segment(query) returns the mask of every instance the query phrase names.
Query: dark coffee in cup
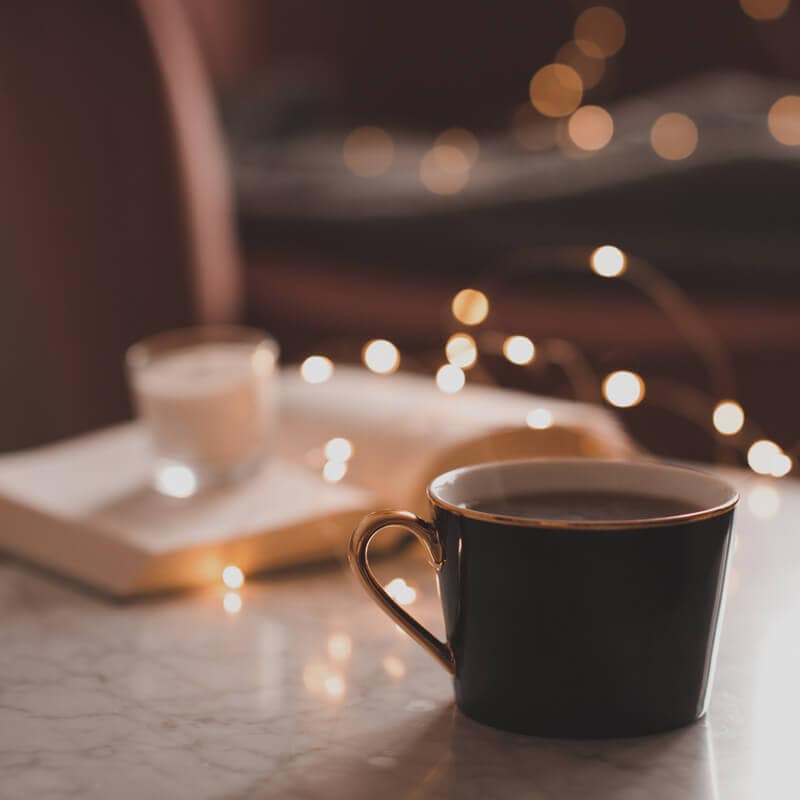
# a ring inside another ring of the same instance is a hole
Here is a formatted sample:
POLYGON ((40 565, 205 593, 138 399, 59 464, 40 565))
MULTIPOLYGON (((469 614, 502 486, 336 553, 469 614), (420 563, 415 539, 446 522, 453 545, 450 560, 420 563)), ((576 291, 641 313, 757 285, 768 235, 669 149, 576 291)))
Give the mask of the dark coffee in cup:
POLYGON ((456 703, 465 714, 480 722, 511 731, 542 736, 575 737, 634 736, 676 728, 701 717, 707 708, 721 618, 736 492, 720 479, 698 471, 658 463, 544 459, 476 465, 442 474, 428 486, 432 523, 407 512, 377 512, 366 517, 352 534, 349 553, 352 568, 375 601, 453 675, 456 703), (424 544, 437 574, 447 641, 438 640, 389 597, 371 571, 366 557, 368 542, 382 527, 403 525, 424 544))

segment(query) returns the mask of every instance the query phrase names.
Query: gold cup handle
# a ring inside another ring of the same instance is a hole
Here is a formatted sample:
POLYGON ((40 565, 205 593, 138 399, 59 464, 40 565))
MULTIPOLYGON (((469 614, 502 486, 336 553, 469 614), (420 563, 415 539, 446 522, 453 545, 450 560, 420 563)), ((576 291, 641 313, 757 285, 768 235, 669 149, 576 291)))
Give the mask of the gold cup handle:
POLYGON ((444 563, 443 549, 438 534, 433 526, 411 513, 403 511, 382 511, 368 514, 353 531, 349 542, 348 557, 351 568, 362 585, 387 615, 406 631, 412 638, 432 654, 451 674, 455 674, 455 661, 451 648, 432 634, 395 602, 379 584, 369 565, 367 552, 370 540, 386 526, 400 526, 411 532, 426 548, 431 566, 438 572, 444 563))

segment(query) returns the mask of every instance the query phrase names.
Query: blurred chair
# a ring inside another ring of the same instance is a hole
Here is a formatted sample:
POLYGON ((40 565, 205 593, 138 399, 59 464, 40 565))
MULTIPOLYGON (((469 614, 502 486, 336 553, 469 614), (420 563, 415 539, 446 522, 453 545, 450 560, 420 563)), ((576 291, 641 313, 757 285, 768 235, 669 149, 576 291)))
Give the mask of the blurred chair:
POLYGON ((140 337, 168 327, 234 319, 240 311, 238 263, 226 163, 203 68, 178 3, 150 0, 49 2, 45 0, 9 0, 0 5, 0 321, 0 361, 4 373, 0 398, 0 451, 33 445, 117 421, 129 413, 122 360, 126 347, 140 337))

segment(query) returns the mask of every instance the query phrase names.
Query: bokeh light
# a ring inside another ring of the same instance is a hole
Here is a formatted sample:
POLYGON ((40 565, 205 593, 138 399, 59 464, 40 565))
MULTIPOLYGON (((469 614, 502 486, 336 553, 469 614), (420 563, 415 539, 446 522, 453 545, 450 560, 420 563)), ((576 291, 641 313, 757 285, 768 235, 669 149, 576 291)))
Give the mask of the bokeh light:
POLYGON ((222 572, 222 580, 225 586, 231 589, 238 589, 243 586, 245 579, 243 571, 236 565, 231 564, 226 566, 222 572))
POLYGON ((444 394, 454 394, 461 390, 465 384, 466 379, 463 370, 456 366, 451 364, 446 364, 439 368, 435 378, 437 386, 444 394))
POLYGON ((323 680, 323 688, 326 695, 333 699, 338 700, 344 696, 346 689, 346 684, 344 678, 340 675, 336 673, 332 673, 325 676, 323 680))
POLYGON ((384 670, 389 676, 395 679, 400 679, 404 677, 406 673, 406 668, 404 663, 399 657, 389 655, 385 657, 382 662, 384 670))
POLYGON ((394 146, 392 138, 386 131, 380 128, 367 126, 355 129, 347 137, 343 146, 343 155, 344 163, 351 172, 360 177, 375 177, 386 173, 391 166, 394 158, 394 146))
POLYGON ((682 113, 670 112, 658 117, 651 128, 650 137, 651 146, 660 157, 666 160, 682 160, 689 157, 695 151, 698 141, 698 131, 696 125, 690 117, 682 113))
POLYGON ((486 318, 489 312, 489 302, 487 297, 481 290, 467 288, 458 292, 454 297, 451 303, 451 310, 454 317, 463 324, 473 326, 482 323, 486 318))
POLYGON ((566 116, 574 112, 581 103, 583 95, 583 83, 577 71, 566 64, 556 63, 546 65, 537 71, 529 83, 529 94, 532 105, 542 114, 549 117, 559 117, 566 116))
POLYGON ((183 499, 191 496, 198 490, 198 483, 196 475, 189 467, 179 464, 167 464, 157 466, 154 479, 156 491, 171 497, 183 499))
POLYGON ((470 167, 470 162, 466 154, 460 148, 450 145, 436 145, 423 156, 420 166, 420 179, 425 187, 432 193, 440 195, 449 195, 457 193, 465 187, 469 179, 470 167))
POLYGON ((324 481, 331 483, 338 483, 345 477, 348 467, 346 462, 340 461, 327 461, 323 467, 322 473, 324 481))
POLYGON ((732 400, 724 400, 717 404, 713 412, 712 419, 714 427, 718 432, 724 435, 733 435, 739 432, 744 425, 745 417, 742 407, 736 402, 732 400))
POLYGON ((756 517, 762 519, 770 519, 776 516, 780 509, 780 495, 776 488, 767 484, 760 484, 750 489, 747 495, 747 505, 750 512, 756 517))
POLYGON ((613 135, 614 127, 611 115, 602 107, 594 105, 586 105, 577 109, 569 118, 567 129, 571 141, 579 148, 586 151, 596 151, 602 149, 610 142, 613 135))
POLYGON ((598 50, 603 56, 608 57, 615 55, 624 45, 626 37, 626 25, 620 14, 613 9, 603 6, 595 6, 582 12, 576 20, 574 28, 574 38, 578 46, 591 56, 598 50))
POLYGON ((476 162, 478 158, 480 150, 478 139, 474 134, 467 130, 462 128, 451 128, 442 132, 436 139, 434 143, 434 148, 440 146, 453 147, 462 152, 466 158, 469 166, 472 167, 476 162))
POLYGON ((602 390, 604 397, 611 405, 621 408, 628 408, 638 405, 645 396, 645 384, 643 380, 636 372, 621 370, 609 374, 603 381, 602 390))
POLYGON ((330 636, 327 642, 327 648, 328 654, 332 660, 341 662, 346 661, 351 657, 352 651, 352 641, 350 636, 344 633, 337 633, 330 636))
POLYGON ((601 245, 592 252, 590 259, 590 264, 593 271, 600 276, 608 278, 617 277, 625 271, 627 264, 627 260, 625 255, 622 250, 612 245, 601 245))
POLYGON ((526 419, 526 423, 531 429, 542 430, 552 427, 554 419, 553 414, 549 409, 541 407, 537 407, 528 412, 526 419))
POLYGON ((747 460, 748 464, 753 471, 759 474, 766 475, 772 474, 775 465, 782 454, 782 450, 775 442, 766 439, 762 439, 753 443, 749 448, 747 454, 747 460))
POLYGON ((555 145, 556 123, 552 118, 542 116, 529 102, 521 104, 515 111, 511 120, 511 135, 518 144, 527 150, 537 152, 550 149, 555 145))
POLYGON ((307 382, 311 384, 317 384, 326 382, 332 377, 334 370, 333 362, 325 356, 317 355, 311 355, 302 362, 300 369, 302 378, 307 382))
POLYGON ((390 341, 383 339, 377 339, 367 342, 362 351, 362 359, 364 363, 372 372, 383 375, 393 373, 398 369, 400 361, 400 355, 396 346, 390 341))
POLYGON ((757 21, 770 21, 778 19, 785 14, 789 6, 789 0, 739 0, 741 8, 746 15, 757 21))
POLYGON ((780 478, 786 476, 791 471, 793 464, 792 459, 785 453, 782 452, 773 457, 770 473, 773 477, 780 478))
POLYGON ((800 96, 788 95, 775 100, 768 113, 767 122, 770 133, 780 143, 789 146, 800 146, 800 96))
POLYGON ((398 577, 391 580, 391 581, 383 587, 387 594, 397 603, 402 606, 411 605, 415 600, 417 595, 416 590, 409 586, 403 578, 398 577))
POLYGON ((223 601, 223 607, 226 612, 231 615, 239 613, 242 607, 242 600, 239 594, 234 591, 229 591, 224 594, 223 601))
POLYGON ((468 369, 473 366, 476 362, 478 354, 476 343, 473 337, 465 333, 456 333, 449 337, 445 347, 445 353, 449 363, 462 369, 468 369))
POLYGON ((574 41, 567 41, 556 53, 555 61, 571 67, 580 75, 585 90, 592 88, 600 82, 605 72, 605 62, 602 52, 598 46, 590 41, 582 41, 580 44, 574 41))
POLYGON ((353 456, 353 445, 349 440, 343 437, 336 437, 327 441, 324 449, 324 453, 327 460, 337 462, 346 462, 353 456))
POLYGON ((531 363, 534 359, 535 355, 535 348, 534 344, 528 337, 520 335, 514 335, 505 339, 502 348, 504 356, 513 364, 524 365, 531 363))

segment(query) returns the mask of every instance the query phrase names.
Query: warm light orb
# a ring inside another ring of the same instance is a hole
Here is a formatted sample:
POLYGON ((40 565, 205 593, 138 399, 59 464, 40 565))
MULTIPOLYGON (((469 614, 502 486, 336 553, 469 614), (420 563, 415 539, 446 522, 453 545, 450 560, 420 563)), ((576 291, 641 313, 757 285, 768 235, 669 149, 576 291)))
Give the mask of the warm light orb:
POLYGON ((713 412, 712 419, 714 427, 718 432, 724 435, 733 435, 738 433, 744 425, 745 417, 742 407, 736 402, 732 400, 724 400, 717 404, 713 412))
POLYGON ((323 688, 326 695, 333 699, 337 700, 343 697, 346 689, 346 685, 343 677, 338 674, 332 673, 325 676, 323 680, 323 688))
POLYGON ((541 407, 537 407, 528 412, 526 418, 526 422, 529 427, 533 429, 540 430, 549 429, 552 425, 554 420, 553 413, 548 409, 541 407))
POLYGON ((226 612, 230 614, 236 614, 242 609, 242 601, 240 595, 234 591, 227 591, 223 598, 223 607, 226 612))
POLYGON ((530 151, 543 151, 552 148, 555 144, 555 120, 541 115, 528 102, 520 105, 512 115, 510 128, 512 137, 523 148, 530 151))
POLYGON ((466 379, 463 370, 458 367, 451 364, 446 364, 438 369, 435 380, 438 388, 445 394, 454 394, 461 390, 465 384, 466 379))
POLYGON ((602 51, 594 42, 588 41, 577 42, 568 40, 556 53, 555 61, 572 67, 580 76, 585 89, 593 88, 600 82, 605 72, 605 62, 602 51))
POLYGON ((683 113, 669 112, 658 117, 651 128, 650 137, 651 146, 660 157, 666 160, 681 160, 687 158, 695 151, 698 141, 698 131, 697 127, 691 118, 683 113))
POLYGON ((458 292, 454 297, 451 303, 451 310, 454 317, 463 324, 473 326, 482 323, 486 318, 489 312, 489 302, 487 297, 481 290, 467 288, 458 292))
POLYGON ((567 129, 571 141, 579 148, 586 151, 597 151, 605 147, 612 139, 614 127, 612 117, 606 110, 599 106, 593 105, 588 105, 578 108, 569 119, 567 129))
POLYGON ((389 170, 394 158, 394 146, 392 138, 385 130, 377 127, 361 127, 352 131, 347 137, 343 146, 343 157, 345 165, 354 174, 361 177, 375 177, 383 174, 389 170))
POLYGON ((155 474, 155 487, 159 493, 172 497, 184 499, 191 496, 197 491, 198 485, 196 475, 189 467, 179 464, 168 464, 157 467, 155 474))
POLYGON ((789 146, 800 146, 800 96, 788 95, 775 100, 768 113, 767 122, 770 133, 780 143, 789 146))
POLYGON ((757 21, 770 21, 778 19, 785 14, 789 6, 789 0, 739 0, 741 8, 746 15, 757 21))
POLYGON ((385 375, 395 372, 398 368, 400 361, 400 355, 396 346, 390 341, 383 339, 376 339, 368 342, 364 347, 362 353, 362 359, 364 363, 372 372, 385 375))
POLYGON ((322 472, 323 478, 326 482, 333 483, 338 483, 345 477, 348 467, 346 462, 340 461, 329 461, 324 464, 322 472))
POLYGON ((420 164, 420 179, 423 184, 430 192, 440 195, 449 195, 457 193, 465 187, 468 181, 471 166, 468 156, 459 148, 452 145, 437 144, 424 155, 420 164))
POLYGON ((240 567, 232 564, 225 567, 222 572, 222 580, 225 586, 231 589, 240 589, 244 583, 245 579, 244 574, 240 567))
POLYGON ((324 453, 327 460, 335 462, 346 462, 353 456, 353 445, 348 439, 341 437, 336 437, 329 440, 326 444, 324 449, 324 453))
POLYGON ((569 115, 576 110, 582 101, 583 93, 583 83, 579 74, 575 69, 565 64, 554 63, 543 66, 536 72, 530 82, 529 89, 529 94, 532 105, 541 113, 548 117, 561 117, 569 115))
POLYGON ((604 57, 610 57, 617 53, 625 43, 626 35, 626 28, 624 20, 618 12, 605 6, 595 6, 582 12, 576 20, 574 28, 574 38, 578 46, 582 49, 586 48, 587 55, 593 55, 598 49, 604 57))
POLYGON ((528 337, 520 335, 514 335, 505 339, 502 348, 504 356, 512 363, 518 365, 525 365, 530 363, 534 360, 535 354, 535 348, 534 344, 528 337))
POLYGON ((436 139, 434 143, 434 147, 446 146, 455 148, 463 153, 467 160, 469 167, 472 167, 478 159, 480 148, 478 140, 474 134, 467 130, 462 128, 451 128, 441 133, 436 139))
POLYGON ((328 654, 332 660, 341 662, 349 659, 352 653, 352 642, 351 637, 343 633, 331 635, 328 639, 327 646, 328 654))
POLYGON ((615 246, 611 245, 601 245, 592 252, 590 259, 590 264, 593 271, 598 275, 608 278, 617 277, 625 271, 627 264, 627 260, 624 252, 615 246))
POLYGON ((473 366, 477 359, 478 353, 476 343, 473 337, 465 333, 457 333, 449 337, 445 347, 445 354, 450 364, 462 369, 467 369, 473 366))
POLYGON ((404 662, 399 658, 395 656, 386 656, 383 660, 383 667, 386 673, 391 677, 395 679, 400 679, 404 677, 406 673, 406 668, 404 662))
POLYGON ((408 585, 404 579, 399 577, 391 580, 384 588, 387 594, 397 603, 404 606, 410 605, 415 601, 417 594, 415 589, 408 585))
POLYGON ((305 359, 302 363, 300 369, 302 378, 307 382, 311 384, 317 384, 326 382, 332 377, 334 370, 333 362, 325 356, 317 355, 313 355, 305 359))
POLYGON ((765 475, 772 474, 774 467, 782 454, 781 448, 774 442, 770 440, 762 439, 753 443, 748 450, 747 455, 747 462, 751 469, 756 473, 765 475))
POLYGON ((762 484, 754 487, 750 490, 747 496, 747 506, 751 513, 756 517, 762 519, 770 519, 777 515, 780 509, 780 494, 774 487, 766 484, 762 484))
POLYGON ((611 405, 621 408, 628 408, 638 405, 645 396, 645 383, 639 375, 631 371, 621 370, 609 374, 603 381, 602 389, 604 397, 611 405))
POLYGON ((792 459, 785 453, 781 452, 773 458, 770 473, 773 477, 780 478, 785 476, 791 471, 793 464, 792 459))

